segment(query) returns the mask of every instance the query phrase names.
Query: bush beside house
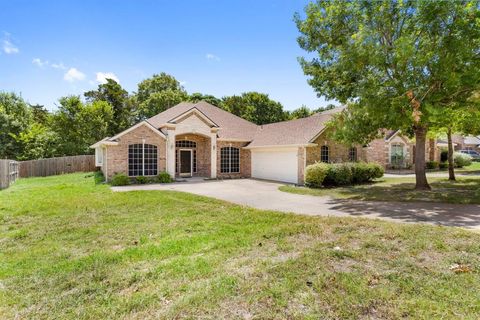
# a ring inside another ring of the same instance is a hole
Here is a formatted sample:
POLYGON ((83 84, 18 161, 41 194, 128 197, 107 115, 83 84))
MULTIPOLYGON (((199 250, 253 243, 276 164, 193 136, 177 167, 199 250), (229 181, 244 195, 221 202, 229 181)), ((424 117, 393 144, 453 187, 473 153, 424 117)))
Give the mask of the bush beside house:
POLYGON ((467 154, 456 152, 454 154, 454 161, 455 167, 460 168, 471 165, 472 161, 472 157, 467 154))
POLYGON ((317 163, 307 166, 305 173, 305 183, 307 187, 315 188, 319 188, 323 186, 340 186, 363 183, 382 177, 384 173, 384 168, 380 165, 376 163, 370 163, 358 162, 356 163, 341 163, 337 164, 317 163))
POLYGON ((131 183, 137 184, 160 183, 170 183, 174 181, 167 172, 160 172, 158 175, 153 177, 139 176, 132 178, 129 177, 123 173, 118 173, 114 174, 110 183, 113 186, 123 186, 133 184, 131 183))

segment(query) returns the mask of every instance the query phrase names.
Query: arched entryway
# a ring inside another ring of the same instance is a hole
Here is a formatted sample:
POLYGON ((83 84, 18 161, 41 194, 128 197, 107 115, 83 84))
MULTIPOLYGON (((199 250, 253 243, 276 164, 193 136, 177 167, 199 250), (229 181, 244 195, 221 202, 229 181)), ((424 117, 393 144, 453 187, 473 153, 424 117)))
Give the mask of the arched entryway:
POLYGON ((205 177, 210 177, 211 163, 211 158, 210 151, 211 147, 210 142, 210 138, 195 134, 184 134, 176 136, 175 143, 175 175, 178 177, 190 177, 194 176, 205 177))

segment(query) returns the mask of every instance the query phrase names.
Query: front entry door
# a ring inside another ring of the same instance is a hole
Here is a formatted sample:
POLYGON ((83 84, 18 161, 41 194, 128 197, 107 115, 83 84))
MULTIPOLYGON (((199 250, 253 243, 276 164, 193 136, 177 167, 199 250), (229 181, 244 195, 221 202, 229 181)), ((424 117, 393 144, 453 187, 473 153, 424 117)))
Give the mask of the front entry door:
POLYGON ((192 176, 192 150, 180 150, 180 176, 192 176))

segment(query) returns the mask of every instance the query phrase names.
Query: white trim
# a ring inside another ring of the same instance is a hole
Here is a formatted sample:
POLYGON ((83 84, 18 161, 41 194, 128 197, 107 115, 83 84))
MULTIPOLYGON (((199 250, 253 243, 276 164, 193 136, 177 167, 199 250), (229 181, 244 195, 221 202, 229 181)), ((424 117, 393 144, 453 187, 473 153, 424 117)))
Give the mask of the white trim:
POLYGON ((398 145, 402 147, 402 155, 403 159, 407 159, 405 158, 410 155, 408 153, 408 148, 407 144, 399 142, 393 142, 388 144, 389 145, 389 149, 388 164, 391 164, 392 154, 392 148, 394 145, 398 145))
POLYGON ((271 149, 284 148, 303 147, 310 147, 317 146, 317 144, 313 143, 308 143, 306 144, 299 144, 281 145, 273 145, 255 146, 246 146, 242 148, 244 149, 271 149))
MULTIPOLYGON (((157 174, 158 176, 159 170, 158 151, 158 146, 156 145, 145 143, 145 139, 142 139, 142 175, 140 176, 148 177, 152 177, 156 176, 156 175, 145 175, 145 152, 144 154, 145 146, 146 144, 149 145, 154 146, 157 150, 157 174)), ((127 176, 132 178, 135 177, 139 177, 136 175, 130 175, 129 164, 129 150, 131 145, 135 145, 140 143, 135 143, 131 144, 127 144, 127 176)))
POLYGON ((217 141, 228 142, 250 142, 253 140, 237 139, 221 138, 217 138, 217 141))
POLYGON ((220 148, 220 174, 240 174, 241 172, 241 148, 236 146, 232 146, 232 144, 227 145, 229 146, 224 146, 220 148), (222 172, 221 168, 222 154, 221 150, 225 148, 229 148, 229 158, 228 167, 229 171, 227 172, 222 172), (231 171, 232 167, 231 163, 232 157, 232 149, 237 149, 238 151, 238 172, 233 172, 231 171))
POLYGON ((106 140, 110 138, 106 138, 88 147, 94 149, 98 147, 112 145, 118 145, 118 142, 110 141, 108 141, 106 140))
POLYGON ((101 167, 103 164, 103 148, 99 146, 95 148, 95 166, 97 167, 101 167))
POLYGON ((148 122, 144 120, 145 121, 140 122, 133 126, 125 130, 111 138, 108 140, 113 140, 117 139, 122 136, 134 130, 143 125, 147 126, 147 128, 151 129, 151 130, 164 139, 166 139, 166 137, 163 133, 148 122))
POLYGON ((323 134, 326 129, 326 127, 325 127, 311 139, 310 138, 309 142, 312 143, 322 134, 323 134))
POLYGON ((108 178, 108 148, 105 148, 105 160, 104 158, 105 170, 104 174, 105 178, 105 180, 107 183, 109 179, 108 178))
POLYGON ((194 114, 198 116, 214 127, 219 127, 217 124, 197 108, 195 106, 190 109, 172 119, 167 122, 167 124, 171 123, 175 123, 176 125, 178 119, 187 118, 188 118, 189 114, 194 114))
POLYGON ((178 174, 182 177, 182 167, 181 169, 182 161, 181 152, 184 151, 190 152, 190 173, 189 177, 192 177, 193 175, 193 149, 180 148, 179 150, 178 148, 179 154, 179 170, 178 174))
MULTIPOLYGON (((400 133, 401 133, 401 130, 397 130, 396 132, 395 130, 395 133, 387 139, 384 141, 389 142, 396 136, 400 133)), ((405 138, 403 137, 399 137, 403 140, 405 140, 405 138)))

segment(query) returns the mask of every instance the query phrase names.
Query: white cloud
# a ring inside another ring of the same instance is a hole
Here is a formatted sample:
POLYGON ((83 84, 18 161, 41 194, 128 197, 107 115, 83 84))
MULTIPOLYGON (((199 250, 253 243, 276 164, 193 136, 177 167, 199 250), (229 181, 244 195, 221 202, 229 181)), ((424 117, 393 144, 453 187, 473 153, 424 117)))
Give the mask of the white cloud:
POLYGON ((220 57, 217 56, 213 54, 209 53, 206 54, 206 59, 210 60, 219 61, 220 61, 220 57))
POLYGON ((179 82, 181 86, 185 86, 187 83, 187 81, 179 81, 179 82))
POLYGON ((39 58, 34 58, 31 62, 37 66, 42 68, 42 67, 50 65, 48 61, 43 61, 39 58))
POLYGON ((117 83, 121 83, 120 82, 118 78, 114 73, 110 72, 97 72, 96 75, 96 81, 101 84, 103 84, 107 83, 107 79, 111 79, 117 82, 117 83))
POLYGON ((57 69, 65 70, 67 69, 64 65, 63 63, 52 63, 51 66, 52 68, 57 69))
POLYGON ((85 79, 85 74, 75 68, 70 68, 64 75, 64 80, 65 80, 69 82, 80 81, 85 79))
POLYGON ((4 32, 4 36, 3 38, 2 45, 3 51, 7 54, 16 54, 20 51, 18 47, 13 44, 11 38, 11 34, 7 32, 4 32))

